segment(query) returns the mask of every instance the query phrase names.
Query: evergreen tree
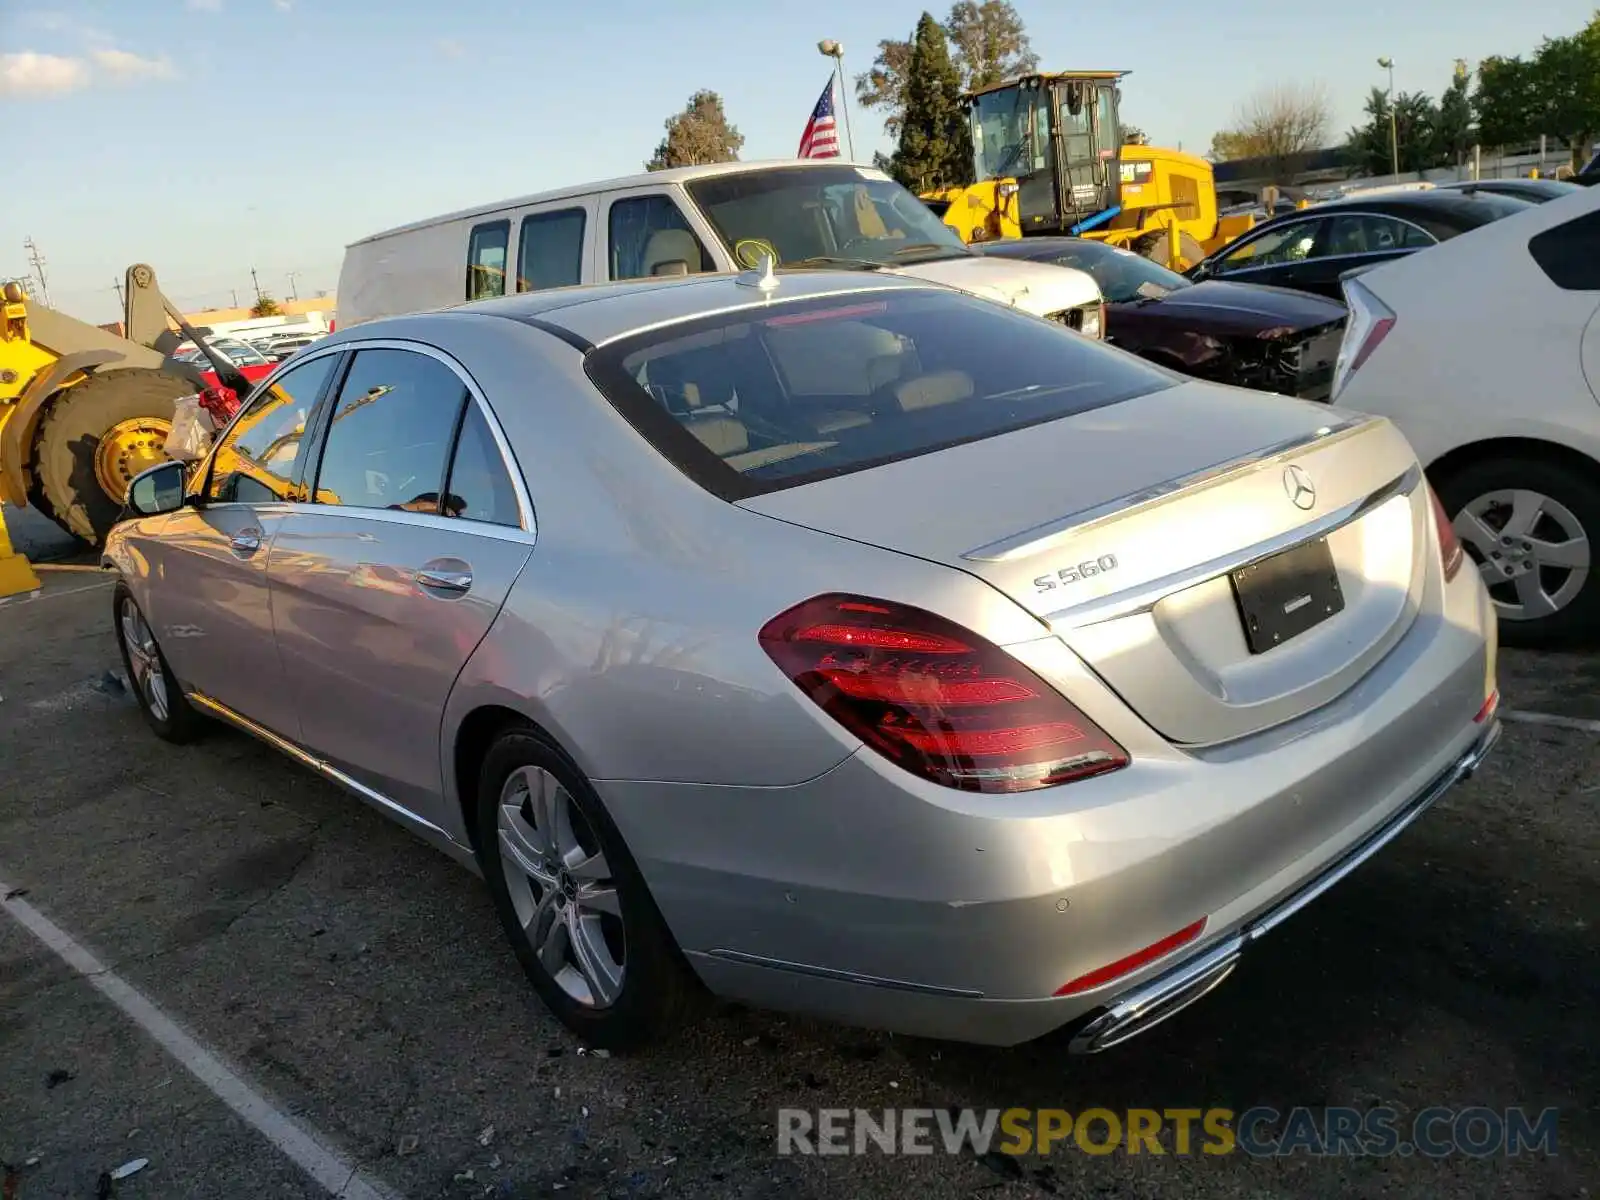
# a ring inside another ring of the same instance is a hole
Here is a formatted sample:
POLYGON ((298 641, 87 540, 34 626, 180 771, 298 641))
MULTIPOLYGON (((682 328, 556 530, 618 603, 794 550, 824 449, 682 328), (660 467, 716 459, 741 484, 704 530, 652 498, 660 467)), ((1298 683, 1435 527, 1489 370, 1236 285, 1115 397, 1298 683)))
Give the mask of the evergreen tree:
POLYGON ((897 180, 916 193, 940 186, 968 184, 973 180, 972 148, 966 114, 961 106, 962 80, 951 59, 946 32, 926 11, 919 20, 912 44, 905 89, 905 107, 898 147, 893 157, 891 171, 897 180))

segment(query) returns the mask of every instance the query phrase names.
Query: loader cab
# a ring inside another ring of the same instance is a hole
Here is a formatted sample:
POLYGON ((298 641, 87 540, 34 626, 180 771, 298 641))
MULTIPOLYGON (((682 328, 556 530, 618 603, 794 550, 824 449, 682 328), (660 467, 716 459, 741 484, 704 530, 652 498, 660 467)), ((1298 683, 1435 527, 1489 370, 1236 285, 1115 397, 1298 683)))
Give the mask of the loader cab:
POLYGON ((1015 192, 1007 191, 1023 235, 1065 233, 1119 204, 1120 90, 1118 83, 1125 71, 1036 74, 969 94, 967 101, 977 180, 1014 180, 1015 192))

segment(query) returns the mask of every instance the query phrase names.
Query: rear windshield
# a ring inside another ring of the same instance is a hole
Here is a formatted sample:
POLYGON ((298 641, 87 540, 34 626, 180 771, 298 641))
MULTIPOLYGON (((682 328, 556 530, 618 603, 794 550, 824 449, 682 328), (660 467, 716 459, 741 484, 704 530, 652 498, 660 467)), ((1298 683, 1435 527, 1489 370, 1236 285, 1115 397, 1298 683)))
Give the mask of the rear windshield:
POLYGON ((905 289, 773 304, 651 330, 600 348, 588 357, 589 375, 620 412, 667 458, 717 495, 738 499, 915 456, 1090 410, 1170 386, 1177 376, 1051 323, 956 291, 905 289))

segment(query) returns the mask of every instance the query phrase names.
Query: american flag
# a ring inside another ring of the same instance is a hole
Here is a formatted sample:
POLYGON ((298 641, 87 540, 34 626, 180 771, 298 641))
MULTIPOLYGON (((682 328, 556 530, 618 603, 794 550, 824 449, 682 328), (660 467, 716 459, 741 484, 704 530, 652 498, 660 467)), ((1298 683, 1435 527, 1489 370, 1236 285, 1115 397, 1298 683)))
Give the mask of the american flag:
POLYGON ((828 158, 840 156, 837 126, 834 111, 834 79, 830 76, 829 84, 820 97, 810 116, 802 136, 797 157, 802 158, 828 158))

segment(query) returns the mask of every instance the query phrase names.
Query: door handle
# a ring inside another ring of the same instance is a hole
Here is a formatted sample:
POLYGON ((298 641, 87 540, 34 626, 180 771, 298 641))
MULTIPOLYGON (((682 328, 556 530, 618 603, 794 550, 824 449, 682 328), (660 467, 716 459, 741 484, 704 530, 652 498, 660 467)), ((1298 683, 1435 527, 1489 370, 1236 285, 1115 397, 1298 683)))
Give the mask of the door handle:
POLYGON ((260 549, 261 544, 260 531, 256 529, 241 530, 230 538, 230 547, 234 552, 244 555, 252 554, 260 549))
POLYGON ((453 565, 437 564, 429 564, 417 570, 414 574, 415 581, 423 587, 432 590, 463 594, 468 592, 473 582, 472 572, 463 564, 453 565))

